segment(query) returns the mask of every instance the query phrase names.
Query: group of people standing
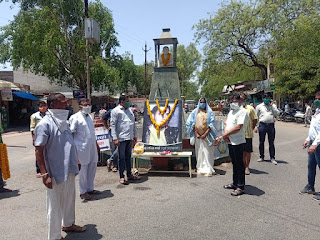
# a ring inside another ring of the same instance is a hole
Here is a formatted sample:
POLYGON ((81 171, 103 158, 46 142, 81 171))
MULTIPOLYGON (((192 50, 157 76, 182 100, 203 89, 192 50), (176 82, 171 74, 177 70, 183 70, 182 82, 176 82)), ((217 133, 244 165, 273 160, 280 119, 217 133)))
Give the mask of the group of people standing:
MULTIPOLYGON (((63 94, 57 93, 50 95, 47 100, 47 105, 44 101, 39 103, 39 112, 35 114, 31 117, 31 131, 33 138, 35 149, 37 165, 37 177, 42 177, 42 180, 47 189, 47 208, 48 230, 48 239, 64 239, 61 235, 61 230, 65 231, 82 232, 87 229, 83 226, 79 226, 75 224, 75 176, 79 173, 79 184, 80 198, 84 200, 91 200, 93 194, 100 194, 101 192, 94 189, 94 180, 97 167, 99 148, 97 144, 94 129, 94 124, 91 115, 91 104, 89 100, 85 98, 79 99, 79 112, 73 115, 68 120, 67 100, 63 94)), ((136 129, 133 112, 130 109, 129 97, 122 95, 119 99, 119 105, 111 111, 110 121, 111 133, 114 145, 118 147, 120 183, 127 185, 129 180, 136 180, 139 178, 131 174, 131 150, 136 141, 136 129), (126 169, 127 179, 123 176, 126 169)))
MULTIPOLYGON (((275 132, 274 121, 278 114, 277 108, 272 102, 270 93, 266 93, 264 97, 264 102, 257 106, 256 110, 251 106, 246 104, 247 96, 244 94, 233 94, 230 98, 230 111, 225 122, 224 132, 221 138, 228 144, 229 152, 233 165, 233 182, 224 186, 224 188, 233 190, 231 195, 236 196, 244 194, 245 180, 245 176, 250 174, 249 166, 253 149, 252 144, 253 132, 259 132, 259 147, 260 157, 257 162, 264 161, 265 157, 264 152, 264 143, 267 134, 268 136, 270 160, 276 166, 274 141, 275 137, 275 132)), ((186 133, 190 138, 190 143, 195 146, 197 162, 197 173, 207 176, 211 176, 216 173, 212 166, 214 165, 214 153, 212 147, 215 143, 220 141, 221 137, 217 136, 217 132, 214 125, 215 117, 205 98, 201 98, 196 109, 189 115, 186 125, 186 133)))

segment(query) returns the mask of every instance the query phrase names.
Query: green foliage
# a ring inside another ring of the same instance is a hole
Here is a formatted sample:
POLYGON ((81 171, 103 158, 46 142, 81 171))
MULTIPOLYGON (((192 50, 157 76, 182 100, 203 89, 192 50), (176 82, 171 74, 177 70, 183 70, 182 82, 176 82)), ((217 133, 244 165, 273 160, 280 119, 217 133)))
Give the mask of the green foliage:
POLYGON ((283 36, 277 42, 277 48, 275 52, 275 56, 274 63, 277 71, 276 80, 276 90, 280 93, 303 99, 312 96, 316 92, 320 90, 320 30, 320 15, 312 15, 310 16, 303 16, 295 22, 292 29, 288 29, 283 36))
POLYGON ((185 97, 185 99, 189 99, 191 100, 193 99, 198 100, 199 94, 198 90, 199 90, 198 83, 189 81, 194 78, 200 65, 201 65, 201 55, 197 49, 194 43, 190 43, 186 48, 184 45, 179 45, 177 49, 177 65, 179 77, 180 84, 182 92, 182 93, 185 97))
MULTIPOLYGON (((0 36, 0 52, 4 53, 0 60, 4 62, 9 59, 14 68, 22 66, 24 70, 39 74, 45 75, 53 81, 57 81, 63 84, 82 89, 86 89, 86 61, 84 31, 84 3, 80 0, 75 0, 71 2, 60 0, 21 0, 21 9, 19 13, 11 24, 2 29, 2 33, 0 36)), ((89 4, 89 13, 100 25, 101 33, 100 37, 101 43, 90 48, 90 53, 95 59, 92 74, 93 86, 107 85, 114 89, 113 80, 117 71, 110 66, 103 66, 103 64, 108 64, 114 56, 114 50, 118 43, 115 34, 111 12, 99 2, 89 4)))
MULTIPOLYGON (((250 2, 232 1, 222 3, 220 8, 217 13, 213 13, 206 19, 200 20, 198 24, 193 27, 196 31, 195 36, 198 42, 205 40, 205 65, 199 79, 204 94, 216 97, 221 90, 223 85, 234 83, 238 81, 249 80, 262 80, 267 78, 267 63, 269 58, 277 58, 278 51, 282 51, 284 48, 289 49, 286 56, 275 62, 275 68, 277 72, 282 68, 291 68, 291 64, 296 65, 290 61, 295 58, 294 48, 287 48, 288 46, 282 43, 281 39, 289 34, 293 34, 297 29, 294 23, 302 17, 306 16, 311 17, 319 14, 320 4, 319 0, 255 0, 250 2), (287 65, 279 68, 278 64, 287 65), (260 77, 257 73, 257 68, 260 72, 260 77), (286 47, 277 47, 278 44, 286 47), (288 55, 291 50, 292 56, 288 55)), ((312 91, 308 84, 301 82, 301 75, 286 70, 287 75, 280 77, 277 81, 279 91, 285 92, 290 90, 304 94, 301 88, 305 88, 304 92, 312 91), (289 84, 281 84, 282 80, 289 84)), ((305 70, 304 75, 310 78, 310 72, 305 70)), ((310 51, 311 56, 316 51, 310 51)), ((303 62, 304 60, 300 58, 298 62, 303 62)), ((288 40, 287 45, 293 39, 288 40)), ((304 41, 301 37, 299 41, 304 41)), ((318 86, 318 83, 312 85, 318 86)), ((297 42, 297 46, 301 45, 297 42)))
POLYGON ((227 85, 231 85, 240 82, 252 80, 259 80, 260 74, 259 69, 255 69, 248 67, 244 65, 239 61, 211 61, 210 59, 206 59, 203 66, 203 69, 199 76, 199 82, 202 86, 201 90, 201 94, 209 99, 217 99, 220 95, 224 86, 227 85))

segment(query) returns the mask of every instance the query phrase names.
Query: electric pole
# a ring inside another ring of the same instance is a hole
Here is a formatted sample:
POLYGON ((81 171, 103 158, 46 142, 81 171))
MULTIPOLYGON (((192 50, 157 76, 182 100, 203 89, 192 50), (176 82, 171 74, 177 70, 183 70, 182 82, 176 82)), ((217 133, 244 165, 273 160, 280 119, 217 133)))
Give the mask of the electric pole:
MULTIPOLYGON (((86 39, 86 53, 87 69, 87 97, 91 102, 91 90, 90 73, 90 69, 89 52, 89 41, 90 40, 86 39)), ((88 0, 84 0, 85 10, 85 18, 88 18, 88 0)))
POLYGON ((145 47, 146 48, 142 49, 145 53, 145 69, 144 84, 144 88, 145 98, 147 95, 147 52, 151 50, 151 49, 150 47, 147 51, 147 43, 145 43, 145 47))

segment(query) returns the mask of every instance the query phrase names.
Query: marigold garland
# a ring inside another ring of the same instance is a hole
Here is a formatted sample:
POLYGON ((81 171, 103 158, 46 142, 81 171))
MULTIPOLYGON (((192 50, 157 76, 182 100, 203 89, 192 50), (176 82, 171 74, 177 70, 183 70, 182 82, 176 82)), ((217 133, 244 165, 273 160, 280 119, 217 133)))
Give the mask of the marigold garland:
POLYGON ((10 179, 10 173, 9 162, 8 157, 6 144, 0 143, 0 166, 2 173, 4 181, 5 179, 6 181, 9 177, 10 179))
POLYGON ((164 59, 164 54, 161 54, 162 62, 165 67, 166 67, 169 62, 170 56, 171 56, 171 52, 170 54, 169 52, 166 59, 164 59))
POLYGON ((171 117, 171 116, 173 113, 178 102, 178 99, 176 99, 172 109, 171 110, 169 114, 166 119, 159 124, 155 121, 152 115, 152 112, 151 112, 149 100, 147 98, 147 108, 150 118, 151 121, 156 128, 157 132, 158 135, 160 132, 160 127, 162 127, 171 117))
POLYGON ((156 99, 156 103, 159 110, 162 116, 163 114, 164 116, 164 112, 165 113, 168 106, 169 100, 170 99, 166 99, 166 103, 165 104, 164 109, 160 109, 162 108, 160 107, 158 99, 156 99))

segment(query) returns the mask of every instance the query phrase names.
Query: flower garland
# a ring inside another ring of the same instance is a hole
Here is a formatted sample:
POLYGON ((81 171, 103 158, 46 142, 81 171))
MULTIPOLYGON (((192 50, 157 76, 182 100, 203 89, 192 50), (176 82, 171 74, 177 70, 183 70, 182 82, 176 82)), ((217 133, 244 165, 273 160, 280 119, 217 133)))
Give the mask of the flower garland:
POLYGON ((5 179, 6 181, 9 177, 10 179, 10 173, 9 162, 8 157, 6 144, 0 143, 0 166, 2 173, 4 181, 5 179))
POLYGON ((160 107, 158 99, 156 99, 156 103, 159 110, 162 116, 163 114, 164 116, 164 112, 165 113, 168 106, 169 100, 170 99, 166 99, 166 103, 165 104, 164 109, 160 109, 162 108, 160 107))
POLYGON ((166 67, 169 62, 170 56, 171 56, 171 52, 170 54, 169 52, 166 59, 164 59, 164 54, 161 54, 162 62, 165 67, 166 67))
POLYGON ((160 132, 160 127, 162 127, 171 117, 171 116, 173 113, 178 102, 178 99, 176 99, 172 109, 166 119, 159 124, 155 121, 152 115, 152 112, 151 112, 149 100, 147 100, 147 108, 150 118, 151 121, 156 128, 157 132, 158 135, 160 132))

